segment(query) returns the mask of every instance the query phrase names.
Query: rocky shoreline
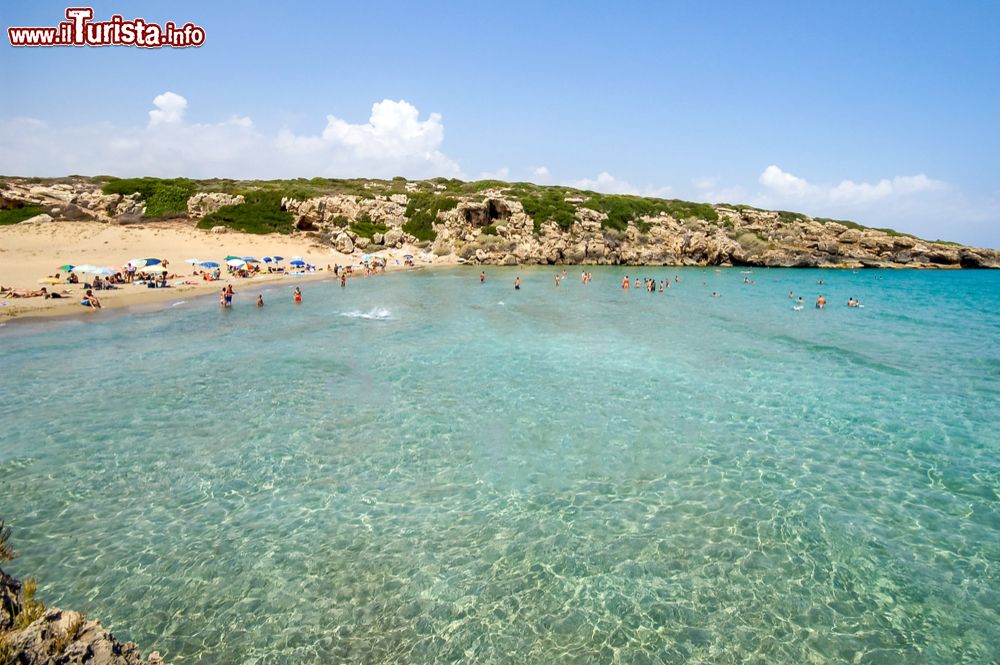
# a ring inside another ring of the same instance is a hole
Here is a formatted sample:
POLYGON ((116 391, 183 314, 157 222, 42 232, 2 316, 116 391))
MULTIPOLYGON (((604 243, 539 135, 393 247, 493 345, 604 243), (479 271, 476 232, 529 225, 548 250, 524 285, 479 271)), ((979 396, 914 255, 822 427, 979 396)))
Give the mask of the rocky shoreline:
POLYGON ((143 660, 138 647, 132 642, 120 642, 96 620, 91 620, 79 612, 45 607, 34 598, 34 583, 30 580, 22 582, 8 575, 0 568, 0 665, 163 665, 163 661, 157 652, 151 653, 147 660, 143 660))
MULTIPOLYGON (((924 239, 886 229, 874 229, 847 222, 743 206, 702 204, 606 195, 563 188, 494 182, 462 183, 441 180, 408 182, 400 178, 393 181, 351 181, 354 193, 323 193, 322 188, 281 197, 279 208, 290 216, 292 232, 306 235, 345 254, 360 254, 412 244, 462 263, 491 265, 552 264, 806 267, 853 269, 870 268, 916 268, 921 269, 1000 268, 1000 251, 924 239), (425 215, 424 232, 417 232, 413 224, 418 214, 425 215), (613 206, 629 205, 634 214, 624 216, 613 206), (427 204, 421 209, 414 205, 418 200, 427 204), (549 209, 533 205, 542 200, 549 209)), ((20 223, 43 224, 67 220, 88 220, 112 224, 142 223, 147 208, 141 194, 107 194, 97 178, 74 177, 50 180, 10 178, 0 183, 0 210, 33 205, 45 211, 20 223)), ((212 190, 214 181, 199 181, 200 190, 186 199, 186 210, 171 215, 197 223, 218 210, 244 206, 244 194, 212 190)), ((229 227, 218 224, 205 232, 228 233, 229 227)), ((271 183, 238 183, 251 190, 271 183)))

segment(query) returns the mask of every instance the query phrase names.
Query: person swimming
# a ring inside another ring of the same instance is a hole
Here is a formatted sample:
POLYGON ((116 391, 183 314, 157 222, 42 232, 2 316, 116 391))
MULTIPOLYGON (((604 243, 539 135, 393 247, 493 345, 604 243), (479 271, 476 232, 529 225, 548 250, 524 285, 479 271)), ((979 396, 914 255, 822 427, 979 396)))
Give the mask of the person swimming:
POLYGON ((302 300, 302 296, 300 288, 296 287, 293 295, 293 299, 296 304, 301 304, 302 300))
POLYGON ((264 302, 262 296, 262 294, 259 294, 257 298, 256 305, 259 308, 264 306, 264 302))
POLYGON ((825 308, 826 302, 826 298, 822 295, 820 295, 817 299, 815 306, 818 310, 819 309, 825 308))

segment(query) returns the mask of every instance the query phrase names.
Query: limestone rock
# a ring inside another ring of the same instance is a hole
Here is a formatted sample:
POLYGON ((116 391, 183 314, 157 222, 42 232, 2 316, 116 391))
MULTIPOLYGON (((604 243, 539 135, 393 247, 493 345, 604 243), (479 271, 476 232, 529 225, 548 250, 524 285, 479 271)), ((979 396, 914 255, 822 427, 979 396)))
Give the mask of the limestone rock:
POLYGON ((355 246, 353 241, 347 233, 342 233, 335 239, 335 246, 338 251, 347 254, 353 253, 355 246))
POLYGON ((188 199, 187 206, 188 215, 194 219, 199 219, 205 216, 213 213, 226 206, 237 205, 243 204, 245 201, 244 195, 233 195, 215 192, 199 192, 188 199))
POLYGON ((210 233, 215 234, 224 234, 229 232, 229 228, 225 226, 217 225, 219 226, 214 226, 210 229, 210 233))
POLYGON ((391 228, 384 233, 383 242, 386 247, 397 247, 401 246, 403 238, 403 230, 396 228, 391 228))
POLYGON ((51 215, 43 213, 32 217, 25 220, 20 223, 23 224, 34 224, 49 223, 53 221, 53 217, 51 215))

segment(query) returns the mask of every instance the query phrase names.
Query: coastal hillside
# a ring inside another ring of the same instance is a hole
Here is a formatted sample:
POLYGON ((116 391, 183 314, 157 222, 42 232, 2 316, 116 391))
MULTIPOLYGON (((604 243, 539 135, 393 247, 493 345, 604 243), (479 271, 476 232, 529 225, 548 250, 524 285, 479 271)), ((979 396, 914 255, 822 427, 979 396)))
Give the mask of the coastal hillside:
POLYGON ((321 178, 275 181, 202 180, 73 176, 55 179, 0 177, 0 224, 43 224, 67 220, 136 225, 148 220, 184 219, 209 233, 234 232, 304 234, 345 254, 363 254, 408 244, 464 263, 501 265, 534 264, 587 264, 865 268, 1000 268, 1000 251, 966 246, 941 240, 925 240, 889 229, 870 228, 848 221, 812 217, 801 213, 764 210, 740 204, 711 204, 584 191, 566 187, 488 180, 472 182, 440 178, 423 181, 321 178))

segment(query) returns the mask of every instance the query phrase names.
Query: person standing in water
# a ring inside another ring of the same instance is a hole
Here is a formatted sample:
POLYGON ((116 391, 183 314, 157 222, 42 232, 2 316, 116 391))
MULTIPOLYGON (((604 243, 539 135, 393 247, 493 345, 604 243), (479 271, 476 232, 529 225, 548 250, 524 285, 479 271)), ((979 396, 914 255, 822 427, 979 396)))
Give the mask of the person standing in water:
POLYGON ((815 306, 818 310, 819 309, 825 308, 826 301, 825 297, 821 294, 817 299, 815 306))
POLYGON ((480 276, 480 283, 483 284, 484 284, 485 280, 485 271, 481 271, 480 276))
POLYGON ((514 286, 515 290, 520 290, 521 281, 519 276, 517 276, 514 282, 514 286))
POLYGON ((260 308, 264 306, 264 300, 263 302, 262 294, 259 294, 257 298, 256 305, 259 309, 260 308))
POLYGON ((340 276, 340 284, 343 289, 346 285, 346 273, 345 271, 341 271, 340 276))
POLYGON ((296 287, 293 295, 293 299, 296 304, 301 304, 302 300, 302 296, 300 288, 296 287))
POLYGON ((627 291, 630 287, 630 280, 628 275, 626 275, 623 280, 622 285, 622 289, 627 291))

